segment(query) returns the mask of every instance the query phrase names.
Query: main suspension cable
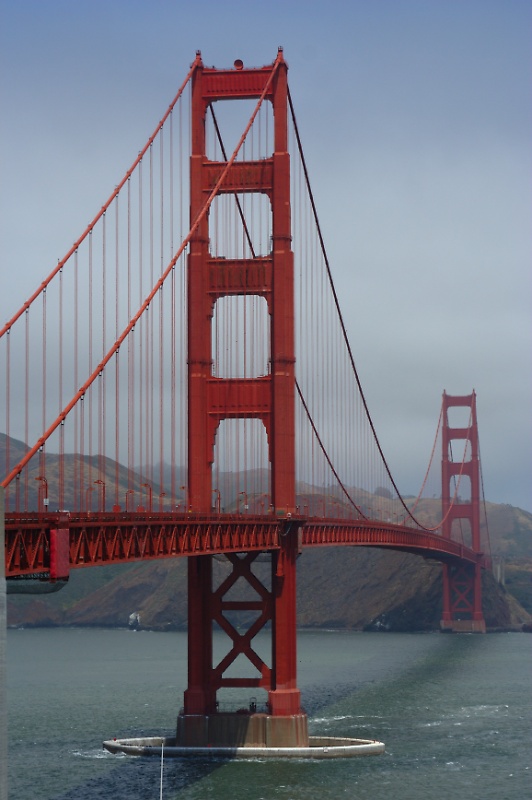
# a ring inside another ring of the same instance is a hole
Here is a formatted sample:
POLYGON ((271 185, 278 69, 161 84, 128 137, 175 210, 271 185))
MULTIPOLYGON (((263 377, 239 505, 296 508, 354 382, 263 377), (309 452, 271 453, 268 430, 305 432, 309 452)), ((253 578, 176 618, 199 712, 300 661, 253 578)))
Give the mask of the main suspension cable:
MULTIPOLYGON (((135 327, 170 274, 207 213, 227 176, 248 134, 277 73, 281 60, 278 54, 269 77, 259 98, 253 113, 231 157, 222 170, 216 184, 201 209, 192 223, 189 231, 175 254, 138 310, 110 349, 85 382, 61 412, 56 419, 5 478, 0 485, 7 487, 31 459, 36 452, 40 450, 51 435, 59 426, 82 398, 115 354, 119 351, 120 347, 135 327)), ((198 56, 194 64, 194 70, 201 62, 198 56)))
POLYGON ((105 213, 113 201, 127 182, 153 143, 185 89, 196 69, 201 63, 201 57, 199 52, 186 77, 173 100, 144 147, 140 152, 130 168, 91 222, 66 254, 30 297, 10 320, 0 329, 0 339, 4 335, 31 305, 36 298, 45 290, 53 279, 63 268, 69 259, 74 254, 85 239, 92 231, 95 225, 105 213))
POLYGON ((335 287, 332 278, 332 274, 318 217, 316 205, 311 187, 307 168, 290 91, 288 89, 288 99, 299 152, 302 163, 307 188, 326 269, 343 336, 353 372, 367 418, 379 453, 388 476, 400 502, 406 513, 418 527, 426 531, 434 530, 420 523, 412 513, 406 504, 394 480, 380 444, 362 387, 352 352, 335 287))

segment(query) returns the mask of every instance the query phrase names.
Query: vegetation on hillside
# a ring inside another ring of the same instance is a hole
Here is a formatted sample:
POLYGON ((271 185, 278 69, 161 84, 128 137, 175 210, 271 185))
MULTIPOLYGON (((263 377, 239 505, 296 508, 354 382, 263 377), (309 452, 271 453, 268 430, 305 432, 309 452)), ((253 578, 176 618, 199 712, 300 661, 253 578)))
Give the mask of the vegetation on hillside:
MULTIPOLYGON (((304 626, 388 630, 425 630, 438 628, 441 614, 441 566, 406 553, 355 547, 339 547, 303 551, 298 562, 298 623, 304 626)), ((142 626, 160 629, 177 629, 186 627, 186 564, 184 559, 72 570, 68 586, 56 594, 45 596, 8 596, 8 625, 127 625, 130 613, 139 612, 142 626)), ((484 612, 488 626, 495 628, 517 627, 531 622, 532 606, 532 514, 512 506, 487 503, 482 525, 482 540, 492 556, 495 576, 485 573, 483 592, 484 612)), ((108 504, 113 496, 125 497, 129 486, 138 484, 139 499, 142 499, 142 478, 109 459, 103 459, 108 504)), ((339 500, 308 486, 299 486, 298 503, 310 515, 318 515, 326 509, 339 507, 339 500)), ((440 512, 440 500, 433 498, 423 500, 417 505, 416 514, 426 525, 437 525, 440 512)), ((224 494, 236 498, 225 510, 240 511, 238 486, 234 475, 218 476, 224 484, 224 494)), ((50 498, 58 495, 57 456, 47 455, 47 479, 50 498)), ((73 504, 74 462, 79 475, 78 457, 68 456, 66 473, 66 502, 73 504)), ((268 500, 265 495, 245 496, 250 513, 263 511, 268 500)), ((10 459, 14 459, 26 449, 22 442, 9 440, 10 459)), ((358 504, 370 508, 372 496, 368 492, 354 490, 358 504)), ((377 488, 379 503, 394 502, 388 490, 377 488)), ((228 563, 221 557, 216 562, 216 572, 222 579, 228 563)), ((37 504, 38 481, 32 480, 30 498, 37 504)), ((96 509, 99 500, 96 485, 88 498, 96 509)), ((253 478, 254 484, 267 483, 267 473, 253 478)), ((7 443, 5 435, 0 435, 0 460, 7 443)), ((84 459, 83 470, 97 469, 84 459)), ((157 497, 158 487, 153 484, 153 497, 157 497)), ((256 567, 265 574, 267 566, 256 567)), ((32 468, 38 476, 38 462, 32 468)), ((182 481, 182 470, 175 470, 182 481)))

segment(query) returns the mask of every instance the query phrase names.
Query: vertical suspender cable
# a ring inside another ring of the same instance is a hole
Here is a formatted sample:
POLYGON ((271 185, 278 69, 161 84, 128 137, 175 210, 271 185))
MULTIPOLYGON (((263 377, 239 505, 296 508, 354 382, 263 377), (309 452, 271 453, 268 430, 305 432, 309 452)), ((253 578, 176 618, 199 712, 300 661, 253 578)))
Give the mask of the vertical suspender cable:
MULTIPOLYGON (((176 285, 174 268, 172 272, 170 287, 170 367, 169 371, 170 381, 170 418, 168 428, 170 435, 170 493, 173 500, 175 494, 175 439, 176 435, 175 414, 176 393, 177 389, 175 381, 175 359, 176 355, 175 328, 175 297, 176 285)), ((174 208, 174 117, 173 112, 170 116, 170 138, 169 157, 170 161, 169 178, 169 198, 170 216, 169 231, 170 253, 174 253, 174 229, 175 225, 174 208)), ((180 131, 178 126, 178 136, 180 136, 180 131)), ((163 489, 161 480, 161 490, 163 489)), ((181 118, 181 110, 179 118, 181 118)))
POLYGON ((260 97, 256 107, 230 159, 221 171, 220 175, 216 183, 193 222, 189 231, 175 254, 165 269, 163 274, 145 298, 136 312, 124 328, 119 338, 111 347, 97 367, 78 390, 67 405, 34 445, 27 450, 24 456, 4 479, 1 485, 5 487, 13 480, 28 463, 36 452, 41 448, 78 402, 82 400, 100 373, 114 356, 126 338, 128 338, 144 314, 191 240, 201 223, 205 218, 215 197, 218 193, 230 170, 276 74, 279 61, 277 61, 260 97))
POLYGON ((181 86, 155 130, 144 147, 140 152, 132 165, 106 202, 65 256, 57 265, 47 278, 42 282, 38 288, 11 319, 6 323, 0 331, 0 339, 27 310, 36 298, 40 295, 75 252, 91 232, 105 211, 123 187, 129 178, 134 172, 145 154, 158 134, 172 110, 180 99, 185 89, 188 85, 194 73, 201 62, 201 58, 198 54, 181 86))
MULTIPOLYGON (((75 252, 74 273, 74 298, 73 302, 74 320, 73 322, 74 328, 73 336, 74 340, 73 368, 74 392, 79 384, 78 377, 78 369, 79 365, 78 356, 79 332, 79 310, 78 306, 79 300, 79 252, 77 248, 75 252)), ((74 410, 74 435, 73 435, 75 451, 74 456, 74 468, 73 472, 74 494, 73 502, 76 509, 81 508, 79 481, 79 459, 78 452, 81 453, 79 449, 79 411, 77 407, 74 410)))
MULTIPOLYGON (((131 480, 134 463, 134 446, 135 414, 134 391, 134 367, 135 345, 135 335, 130 335, 127 342, 128 348, 128 368, 127 372, 128 376, 127 390, 128 410, 128 476, 127 491, 131 491, 131 480)), ((127 318, 131 319, 132 301, 132 289, 131 266, 132 253, 131 214, 131 187, 128 181, 127 237, 127 318)), ((142 170, 142 159, 138 166, 139 198, 141 198, 142 170)), ((141 264, 141 256, 139 252, 139 267, 141 264)))
MULTIPOLYGON (((120 351, 117 351, 115 357, 115 445, 114 458, 115 464, 114 487, 114 504, 119 506, 119 471, 120 449, 120 433, 122 417, 120 413, 120 351)), ((117 195, 115 207, 115 341, 118 337, 119 332, 120 294, 120 250, 119 199, 117 195)), ((127 194, 129 198, 131 178, 128 178, 128 185, 127 194)))
MULTIPOLYGON (((6 336, 6 362, 5 377, 6 399, 6 405, 5 428, 6 435, 5 444, 5 465, 6 473, 10 472, 10 439, 11 435, 10 420, 10 388, 11 384, 10 373, 10 361, 11 331, 8 329, 6 336)), ((5 494, 5 511, 10 511, 9 501, 11 496, 8 489, 5 494)))
MULTIPOLYGON (((145 419, 144 398, 145 384, 144 367, 145 347, 146 343, 144 339, 145 331, 150 321, 144 314, 138 324, 137 353, 137 378, 134 390, 138 400, 138 413, 136 419, 135 431, 138 436, 138 465, 132 465, 137 466, 142 476, 144 468, 144 451, 145 419)), ((143 228, 144 216, 144 210, 142 202, 139 202, 139 250, 138 295, 140 299, 143 295, 143 286, 144 254, 143 248, 144 244, 143 228)), ((150 216, 149 212, 150 206, 150 192, 152 168, 152 145, 149 149, 148 170, 148 238, 147 244, 148 250, 148 269, 149 267, 149 253, 150 249, 149 226, 150 216)), ((143 185, 141 189, 142 201, 144 200, 143 185)), ((150 311, 149 307, 145 310, 149 316, 150 311)))
MULTIPOLYGON (((63 406, 63 308, 63 268, 59 273, 59 303, 58 326, 59 335, 58 350, 58 410, 60 411, 63 406)), ((58 498, 59 508, 63 509, 65 507, 64 496, 64 479, 65 473, 64 466, 64 423, 60 427, 59 455, 58 476, 59 481, 58 490, 58 498)))
POLYGON ((311 188, 296 121, 295 114, 290 92, 288 90, 288 100, 298 144, 299 151, 305 176, 307 188, 326 269, 343 336, 354 375, 375 445, 382 460, 385 472, 389 479, 406 513, 416 525, 425 530, 428 529, 414 518, 405 503, 391 473, 380 444, 369 410, 356 368, 350 344, 348 338, 336 291, 332 279, 332 275, 319 223, 313 195, 311 188))
MULTIPOLYGON (((93 232, 91 231, 89 238, 88 295, 88 308, 89 312, 88 327, 88 363, 89 373, 93 372, 93 232)), ((83 488, 85 495, 86 510, 89 511, 91 507, 90 502, 93 474, 92 469, 93 441, 93 393, 91 389, 88 394, 88 400, 86 412, 88 416, 88 486, 83 488)))
MULTIPOLYGON (((101 372, 98 382, 98 479, 102 480, 103 476, 105 459, 105 427, 106 423, 105 394, 105 374, 101 372)), ((102 316, 101 323, 101 331, 102 345, 101 356, 105 354, 107 345, 106 336, 106 251, 107 244, 106 225, 106 213, 102 218, 102 266, 101 285, 102 295, 101 312, 102 316)), ((100 509, 100 504, 98 500, 96 508, 100 509)))
MULTIPOLYGON (((159 295, 159 328, 158 361, 159 384, 158 389, 159 394, 158 401, 158 438, 157 447, 159 454, 159 462, 157 478, 159 487, 159 492, 163 492, 163 483, 164 477, 163 472, 164 454, 163 425, 163 407, 164 373, 165 356, 164 343, 164 296, 162 286, 159 295)), ((164 240, 165 236, 164 215, 164 165, 163 131, 161 135, 160 160, 160 266, 159 277, 164 272, 164 240)), ((172 115, 169 117, 171 123, 172 115)))
MULTIPOLYGON (((47 320, 47 294, 45 289, 42 295, 42 361, 41 365, 42 375, 42 425, 43 431, 46 427, 46 405, 47 395, 46 391, 47 387, 47 366, 46 362, 47 350, 46 346, 47 320)), ((41 476, 46 480, 46 452, 43 444, 40 449, 39 467, 41 476)), ((43 487, 47 487, 46 481, 43 487)))
MULTIPOLYGON (((154 309, 153 302, 147 310, 146 329, 145 379, 146 393, 146 407, 145 412, 146 430, 145 463, 143 474, 151 482, 150 474, 152 469, 152 451, 154 406, 153 408, 154 392, 153 369, 154 343, 154 309)), ((154 285, 155 232, 154 223, 154 179, 153 146, 150 150, 150 178, 149 201, 149 217, 150 233, 149 238, 150 286, 154 285)), ((160 149, 162 140, 160 135, 158 140, 160 149)))
POLYGON ((170 294, 171 316, 170 324, 171 334, 170 380, 171 380, 170 395, 170 411, 171 415, 170 424, 170 459, 171 463, 170 486, 170 494, 173 509, 175 500, 177 487, 176 482, 176 419, 177 409, 176 405, 177 389, 176 350, 176 282, 176 272, 174 267, 171 274, 170 294))

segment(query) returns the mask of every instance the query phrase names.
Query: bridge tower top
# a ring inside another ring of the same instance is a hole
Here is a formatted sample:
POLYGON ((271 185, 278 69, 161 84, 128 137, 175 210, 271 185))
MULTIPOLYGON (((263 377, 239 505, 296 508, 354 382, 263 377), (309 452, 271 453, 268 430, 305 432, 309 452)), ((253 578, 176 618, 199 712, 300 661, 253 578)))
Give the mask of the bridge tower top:
POLYGON ((471 548, 477 552, 481 551, 480 532, 480 473, 476 401, 476 395, 474 391, 468 396, 454 396, 443 393, 442 455, 442 534, 450 539, 454 520, 466 520, 470 523, 471 548), (464 477, 470 480, 470 492, 468 498, 455 503, 454 492, 451 488, 451 482, 456 477, 459 481, 464 477), (450 408, 470 408, 468 425, 452 426, 449 421, 449 412, 450 408), (470 457, 454 460, 452 442, 465 441, 470 451, 470 457))
POLYGON ((290 172, 287 125, 287 68, 281 49, 275 62, 267 67, 248 69, 237 59, 233 69, 206 68, 199 59, 192 81, 192 148, 190 172, 190 211, 191 225, 197 219, 229 163, 229 168, 216 194, 262 193, 270 200, 272 241, 270 254, 261 258, 216 258, 210 253, 209 216, 205 214, 190 241, 187 284, 188 294, 188 472, 189 506, 195 511, 208 512, 212 504, 212 468, 216 435, 220 422, 225 419, 252 418, 261 420, 267 432, 271 470, 271 505, 281 514, 295 511, 295 372, 293 254, 291 249, 290 172), (270 326, 270 374, 252 378, 214 377, 211 326, 216 301, 222 297, 260 295, 267 300, 270 326), (272 103, 274 119, 273 153, 264 159, 252 161, 238 160, 219 162, 207 158, 205 128, 207 108, 218 100, 258 98, 257 109, 266 99, 272 103))

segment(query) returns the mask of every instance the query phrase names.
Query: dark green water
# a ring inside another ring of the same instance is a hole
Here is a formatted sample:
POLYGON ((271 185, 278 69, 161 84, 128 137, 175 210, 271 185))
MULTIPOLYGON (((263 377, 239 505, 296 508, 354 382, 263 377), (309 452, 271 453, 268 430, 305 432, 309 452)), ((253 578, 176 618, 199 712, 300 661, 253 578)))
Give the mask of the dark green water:
MULTIPOLYGON (((299 635, 299 680, 312 734, 377 738, 387 743, 385 756, 337 761, 241 762, 166 761, 162 791, 165 799, 268 800, 338 799, 409 800, 459 797, 468 800, 521 800, 532 797, 530 758, 532 739, 531 638, 523 633, 471 636, 303 632, 299 635)), ((9 800, 111 798, 115 800, 159 798, 160 763, 155 760, 112 756, 101 750, 102 739, 123 736, 172 734, 186 681, 186 638, 182 634, 70 629, 8 631, 9 800)))

